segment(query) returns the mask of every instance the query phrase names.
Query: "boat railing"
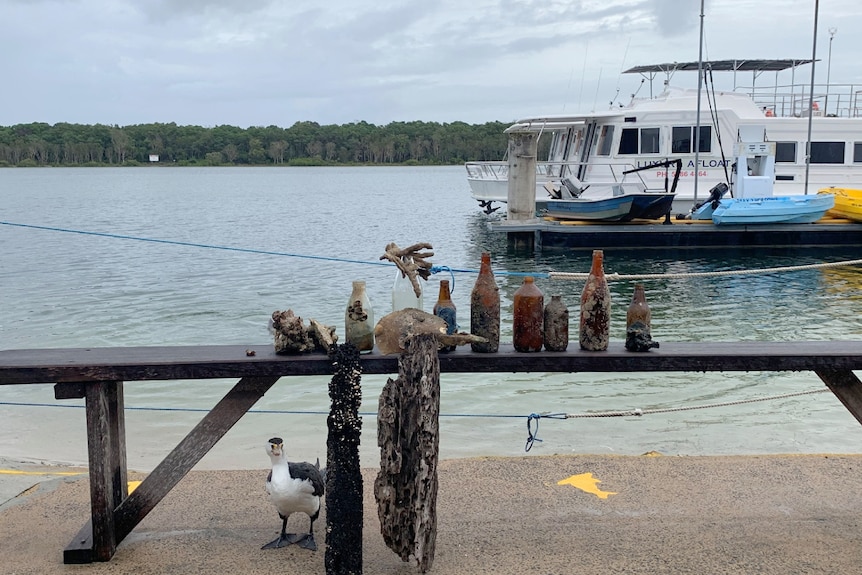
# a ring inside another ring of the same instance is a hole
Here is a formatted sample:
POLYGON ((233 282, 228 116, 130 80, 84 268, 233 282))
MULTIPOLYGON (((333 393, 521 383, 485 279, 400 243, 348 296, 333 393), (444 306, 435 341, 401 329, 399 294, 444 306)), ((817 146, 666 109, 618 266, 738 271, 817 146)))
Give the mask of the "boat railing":
POLYGON ((740 87, 736 90, 748 93, 757 105, 763 109, 766 114, 784 117, 807 117, 810 109, 813 116, 844 117, 862 117, 862 84, 829 84, 815 84, 812 91, 811 85, 797 84, 748 87, 740 87))
MULTIPOLYGON (((637 172, 625 174, 637 166, 629 162, 604 162, 595 159, 589 162, 569 161, 541 161, 536 163, 536 175, 543 181, 558 181, 568 177, 577 177, 582 180, 597 184, 603 183, 610 184, 616 184, 627 183, 636 177, 637 183, 646 187, 644 181, 637 172), (586 174, 583 178, 578 174, 586 174)), ((482 162, 467 162, 465 166, 470 179, 506 181, 508 177, 508 163, 501 161, 484 161, 482 162)))

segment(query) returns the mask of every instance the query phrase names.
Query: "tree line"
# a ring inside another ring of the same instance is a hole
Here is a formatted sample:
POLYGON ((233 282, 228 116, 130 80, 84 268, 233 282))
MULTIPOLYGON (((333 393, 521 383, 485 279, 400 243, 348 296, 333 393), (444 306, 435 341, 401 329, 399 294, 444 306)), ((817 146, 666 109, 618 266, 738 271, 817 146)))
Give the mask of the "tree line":
POLYGON ((304 121, 285 129, 277 126, 240 128, 228 125, 205 127, 158 123, 123 126, 34 123, 0 127, 0 166, 109 166, 149 164, 157 155, 158 162, 179 165, 317 165, 340 164, 458 164, 467 161, 502 160, 505 155, 508 140, 503 130, 509 125, 498 122, 471 125, 466 123, 395 122, 382 126, 362 122, 343 125, 325 125, 304 121))

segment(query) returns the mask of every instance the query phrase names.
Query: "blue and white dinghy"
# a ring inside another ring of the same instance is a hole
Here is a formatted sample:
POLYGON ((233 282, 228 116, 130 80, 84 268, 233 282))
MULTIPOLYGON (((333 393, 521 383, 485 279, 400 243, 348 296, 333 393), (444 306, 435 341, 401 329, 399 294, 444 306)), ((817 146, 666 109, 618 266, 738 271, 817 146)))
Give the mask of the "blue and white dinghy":
POLYGON ((758 198, 721 199, 718 206, 712 212, 712 222, 717 225, 737 225, 741 224, 808 223, 814 222, 822 218, 827 210, 831 209, 834 205, 834 196, 815 194, 811 195, 781 196, 758 198))

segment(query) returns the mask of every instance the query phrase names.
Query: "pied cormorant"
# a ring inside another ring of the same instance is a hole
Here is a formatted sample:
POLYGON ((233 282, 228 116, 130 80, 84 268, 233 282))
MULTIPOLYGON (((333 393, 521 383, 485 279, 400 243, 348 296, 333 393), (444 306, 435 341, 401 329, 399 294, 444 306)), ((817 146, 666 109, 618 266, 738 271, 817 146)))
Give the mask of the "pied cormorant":
POLYGON ((306 462, 295 463, 287 461, 282 439, 277 436, 269 440, 266 450, 273 464, 266 481, 266 490, 282 521, 282 527, 279 537, 263 546, 262 549, 278 548, 295 543, 306 549, 317 550, 313 532, 313 524, 320 514, 321 498, 324 493, 324 476, 319 467, 306 462), (286 534, 286 527, 289 516, 297 511, 308 515, 310 519, 309 533, 304 534, 286 534))

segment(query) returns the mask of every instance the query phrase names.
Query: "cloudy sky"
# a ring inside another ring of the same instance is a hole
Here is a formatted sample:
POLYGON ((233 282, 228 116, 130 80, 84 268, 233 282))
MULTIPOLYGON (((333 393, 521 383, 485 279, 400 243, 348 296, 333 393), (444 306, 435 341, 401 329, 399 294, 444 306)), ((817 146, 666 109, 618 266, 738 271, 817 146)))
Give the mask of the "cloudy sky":
MULTIPOLYGON (((361 121, 382 125, 394 121, 469 122, 510 121, 523 116, 607 108, 610 100, 627 101, 640 84, 640 76, 620 72, 635 65, 697 60, 701 0, 0 0, 0 125, 35 122, 127 125, 154 122, 175 122, 181 125, 289 126, 298 121, 338 124, 361 121)), ((706 0, 704 59, 755 58, 809 58, 812 53, 815 0, 706 0)), ((831 82, 862 84, 862 0, 819 0, 817 81, 825 83, 830 29, 837 29, 832 45, 831 82)), ((697 75, 679 73, 673 83, 694 85, 697 75)), ((807 83, 810 66, 797 71, 797 82, 807 83)))

